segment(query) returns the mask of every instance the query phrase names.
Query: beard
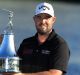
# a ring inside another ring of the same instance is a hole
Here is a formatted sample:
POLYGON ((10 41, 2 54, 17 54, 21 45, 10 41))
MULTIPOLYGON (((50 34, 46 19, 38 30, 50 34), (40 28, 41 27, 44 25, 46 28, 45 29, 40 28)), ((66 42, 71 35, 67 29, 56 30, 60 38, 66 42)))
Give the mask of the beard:
POLYGON ((52 30, 45 26, 39 26, 41 27, 37 28, 37 32, 41 35, 48 35, 50 32, 52 30))
POLYGON ((45 35, 49 33, 39 30, 36 31, 41 35, 45 35))

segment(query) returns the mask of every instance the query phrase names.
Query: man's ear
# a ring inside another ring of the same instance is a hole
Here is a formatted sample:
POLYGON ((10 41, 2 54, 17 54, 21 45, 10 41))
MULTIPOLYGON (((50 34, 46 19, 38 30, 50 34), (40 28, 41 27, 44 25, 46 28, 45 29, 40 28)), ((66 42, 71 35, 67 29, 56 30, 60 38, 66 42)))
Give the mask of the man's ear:
POLYGON ((55 15, 53 18, 52 16, 53 20, 53 25, 55 23, 56 19, 55 15))

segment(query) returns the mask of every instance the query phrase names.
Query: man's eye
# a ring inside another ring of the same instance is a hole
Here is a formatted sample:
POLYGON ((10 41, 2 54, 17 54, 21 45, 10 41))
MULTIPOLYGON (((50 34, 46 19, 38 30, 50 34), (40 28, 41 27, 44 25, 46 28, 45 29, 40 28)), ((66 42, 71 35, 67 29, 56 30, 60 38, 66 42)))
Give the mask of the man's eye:
POLYGON ((52 16, 47 15, 46 18, 50 18, 52 16))
POLYGON ((36 16, 36 18, 42 18, 40 16, 36 16))
POLYGON ((43 18, 45 19, 47 19, 51 18, 47 16, 45 17, 43 18))

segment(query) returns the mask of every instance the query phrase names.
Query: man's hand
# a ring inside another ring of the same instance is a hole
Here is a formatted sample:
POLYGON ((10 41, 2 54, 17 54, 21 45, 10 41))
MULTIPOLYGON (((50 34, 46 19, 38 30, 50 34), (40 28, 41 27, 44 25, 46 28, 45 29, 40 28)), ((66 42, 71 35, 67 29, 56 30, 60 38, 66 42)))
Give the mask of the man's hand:
POLYGON ((11 74, 14 75, 25 75, 22 73, 13 73, 15 74, 11 74))
POLYGON ((34 73, 4 73, 1 75, 62 75, 62 71, 54 69, 52 69, 52 70, 40 72, 34 73))

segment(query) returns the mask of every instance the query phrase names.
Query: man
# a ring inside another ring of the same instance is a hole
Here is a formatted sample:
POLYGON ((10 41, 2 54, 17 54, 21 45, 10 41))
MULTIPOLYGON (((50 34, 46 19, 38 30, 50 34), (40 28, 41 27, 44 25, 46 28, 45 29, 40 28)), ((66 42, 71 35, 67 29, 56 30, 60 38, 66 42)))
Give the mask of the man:
POLYGON ((52 29, 55 22, 56 18, 54 15, 54 11, 52 5, 48 3, 44 2, 42 3, 40 3, 36 8, 34 17, 33 17, 35 24, 37 32, 35 35, 29 38, 23 40, 23 42, 21 44, 17 53, 18 55, 22 60, 20 62, 20 69, 22 73, 13 74, 16 75, 65 75, 67 71, 67 67, 69 59, 69 49, 66 42, 65 41, 65 40, 56 33, 55 33, 54 29, 52 29))

